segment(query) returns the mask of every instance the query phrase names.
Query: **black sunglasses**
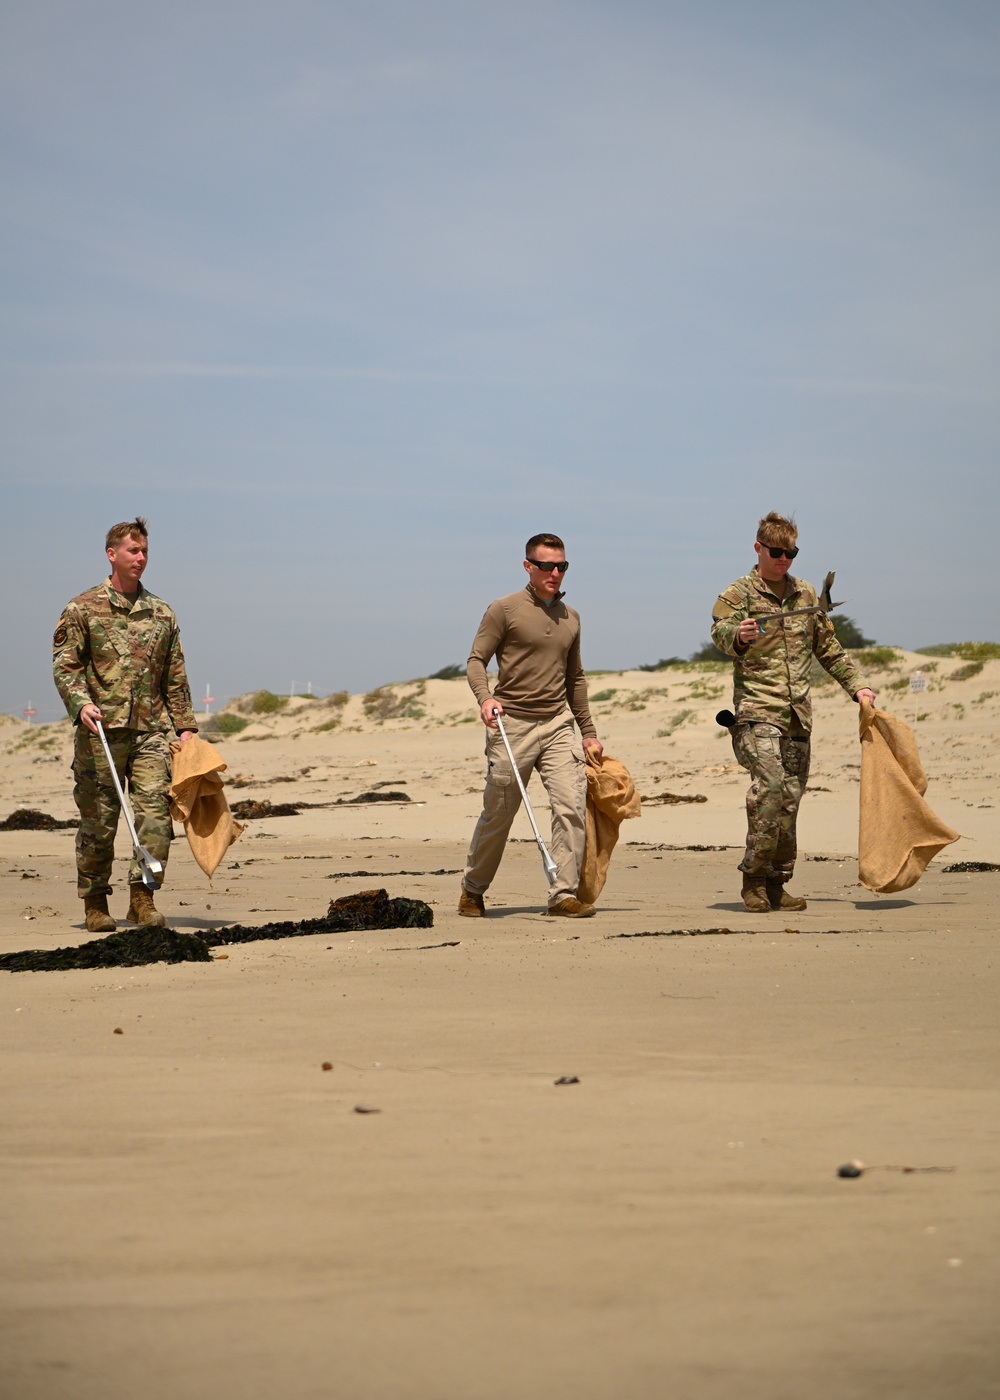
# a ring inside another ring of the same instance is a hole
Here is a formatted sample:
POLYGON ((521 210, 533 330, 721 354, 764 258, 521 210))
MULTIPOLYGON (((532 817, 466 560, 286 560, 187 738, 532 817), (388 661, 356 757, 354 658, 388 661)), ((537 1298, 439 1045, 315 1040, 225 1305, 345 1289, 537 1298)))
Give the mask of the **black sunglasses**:
POLYGON ((527 562, 544 572, 549 573, 556 569, 562 576, 569 569, 569 561, 564 560, 559 562, 541 561, 529 558, 527 562))
POLYGON ((783 557, 791 561, 795 559, 799 551, 797 547, 790 549, 784 549, 767 546, 762 544, 762 548, 766 549, 771 558, 776 560, 783 557))

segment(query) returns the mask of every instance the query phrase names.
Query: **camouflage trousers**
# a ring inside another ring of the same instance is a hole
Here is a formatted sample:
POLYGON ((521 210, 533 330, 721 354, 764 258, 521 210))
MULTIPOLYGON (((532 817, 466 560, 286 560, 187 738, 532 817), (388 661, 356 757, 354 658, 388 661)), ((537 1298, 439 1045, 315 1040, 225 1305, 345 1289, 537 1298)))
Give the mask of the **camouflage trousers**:
POLYGON ((741 723, 733 727, 732 738, 735 755, 741 766, 749 771, 752 780, 746 798, 748 830, 745 854, 738 868, 745 873, 787 882, 791 877, 796 856, 796 823, 798 810, 808 777, 810 762, 810 743, 808 734, 785 734, 775 726, 764 723, 741 723))
MULTIPOLYGON (((77 729, 73 767, 75 779, 74 796, 81 820, 76 839, 78 894, 81 898, 109 894, 120 806, 101 741, 81 724, 77 729)), ((105 731, 120 781, 128 794, 140 843, 166 867, 172 833, 167 794, 171 780, 169 741, 164 733, 114 729, 105 731)), ((128 883, 139 883, 143 877, 134 857, 128 869, 128 883)))

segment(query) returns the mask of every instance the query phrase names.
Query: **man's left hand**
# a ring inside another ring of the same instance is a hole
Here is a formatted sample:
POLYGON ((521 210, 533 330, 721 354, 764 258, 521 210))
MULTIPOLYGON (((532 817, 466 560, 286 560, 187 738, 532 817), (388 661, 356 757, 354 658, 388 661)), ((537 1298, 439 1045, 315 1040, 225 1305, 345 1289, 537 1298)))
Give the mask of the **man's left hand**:
POLYGON ((179 732, 179 741, 182 746, 195 736, 195 731, 187 730, 179 732))
POLYGON ((596 755, 599 763, 603 756, 603 746, 596 737, 588 737, 583 739, 583 746, 585 754, 589 751, 596 751, 596 755))
POLYGON ((874 706, 876 699, 876 692, 866 688, 858 691, 854 697, 859 704, 868 703, 874 706))

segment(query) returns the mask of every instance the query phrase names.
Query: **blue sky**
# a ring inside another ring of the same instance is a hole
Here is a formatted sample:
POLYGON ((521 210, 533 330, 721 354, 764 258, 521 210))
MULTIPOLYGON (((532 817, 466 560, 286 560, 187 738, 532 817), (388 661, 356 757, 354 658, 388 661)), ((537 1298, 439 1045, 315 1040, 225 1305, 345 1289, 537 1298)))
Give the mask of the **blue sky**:
POLYGON ((523 539, 541 529, 567 538, 569 599, 583 614, 585 664, 615 668, 689 652, 705 638, 716 593, 750 566, 756 517, 772 507, 797 513, 803 575, 817 582, 833 567, 849 612, 878 640, 914 647, 942 640, 997 639, 998 440, 1000 11, 993 3, 558 3, 298 3, 7 2, 0 28, 3 319, 0 323, 3 645, 0 710, 60 713, 49 670, 49 637, 65 600, 103 577, 106 527, 139 511, 151 520, 150 586, 177 609, 195 695, 296 686, 357 690, 461 661, 487 602, 520 586, 523 539))

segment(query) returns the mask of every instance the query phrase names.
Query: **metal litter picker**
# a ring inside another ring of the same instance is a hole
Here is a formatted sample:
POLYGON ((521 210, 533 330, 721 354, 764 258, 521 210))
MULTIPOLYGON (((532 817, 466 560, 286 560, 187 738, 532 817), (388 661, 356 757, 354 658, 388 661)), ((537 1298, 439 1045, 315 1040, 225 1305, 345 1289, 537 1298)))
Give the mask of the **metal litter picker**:
POLYGON ((151 893, 158 888, 157 876, 163 876, 163 865, 140 844, 137 833, 131 808, 121 785, 104 730, 100 719, 94 719, 107 758, 113 782, 123 810, 132 840, 134 856, 140 868, 142 883, 151 893))
POLYGON ((558 866, 548 850, 540 833, 506 733, 500 712, 494 708, 493 714, 500 732, 524 805, 542 860, 545 875, 550 886, 555 883, 558 872, 558 866))

